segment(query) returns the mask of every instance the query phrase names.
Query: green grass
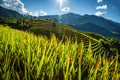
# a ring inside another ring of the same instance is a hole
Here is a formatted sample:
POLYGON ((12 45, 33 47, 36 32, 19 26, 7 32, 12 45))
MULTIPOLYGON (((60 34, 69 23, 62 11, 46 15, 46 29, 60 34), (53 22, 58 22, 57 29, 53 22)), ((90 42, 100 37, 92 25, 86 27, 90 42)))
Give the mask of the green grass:
POLYGON ((47 33, 53 33, 57 34, 58 33, 66 35, 65 34, 67 35, 65 36, 70 36, 75 37, 72 35, 80 35, 80 33, 82 33, 92 37, 93 38, 97 39, 98 40, 102 38, 102 39, 107 40, 107 38, 106 38, 101 35, 93 33, 88 32, 78 31, 69 26, 62 24, 63 25, 56 24, 56 27, 53 27, 52 21, 44 20, 30 20, 29 23, 31 26, 30 31, 34 32, 36 34, 43 34, 43 32, 47 32, 46 33, 47 36, 48 34, 47 33))
POLYGON ((105 49, 96 39, 92 39, 91 37, 81 33, 81 42, 79 43, 77 42, 77 38, 74 42, 69 38, 67 38, 63 43, 63 39, 60 40, 53 34, 50 39, 45 36, 39 35, 41 36, 35 36, 34 34, 22 31, 15 30, 8 27, 4 27, 0 24, 0 79, 5 80, 119 80, 120 78, 120 64, 118 61, 118 55, 113 59, 109 59, 104 56, 102 58, 101 55, 93 55, 95 51, 96 52, 101 53, 102 50, 104 54, 107 51, 103 49, 105 49))
POLYGON ((95 54, 100 54, 104 55, 104 54, 106 55, 111 54, 109 50, 105 47, 103 45, 101 41, 102 38, 102 41, 107 42, 109 44, 110 44, 109 40, 106 38, 100 35, 92 33, 81 32, 74 29, 66 25, 62 24, 63 25, 56 24, 56 27, 54 27, 52 26, 52 22, 47 20, 30 20, 29 22, 31 25, 31 29, 30 27, 29 31, 35 33, 33 34, 41 35, 39 34, 44 35, 50 38, 51 36, 51 34, 55 34, 55 36, 59 39, 63 39, 64 37, 64 39, 68 38, 66 39, 70 38, 71 43, 73 40, 73 42, 77 40, 78 44, 79 43, 82 41, 84 45, 84 47, 88 48, 89 44, 89 42, 91 42, 91 46, 93 51, 94 51, 95 54))

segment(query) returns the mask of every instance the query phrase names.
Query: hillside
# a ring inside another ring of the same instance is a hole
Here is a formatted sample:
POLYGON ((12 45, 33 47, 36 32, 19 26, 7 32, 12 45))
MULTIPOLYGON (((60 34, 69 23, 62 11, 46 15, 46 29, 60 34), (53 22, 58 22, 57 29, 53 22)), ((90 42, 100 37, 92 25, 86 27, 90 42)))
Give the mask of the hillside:
POLYGON ((82 41, 84 42, 84 45, 86 48, 90 46, 88 46, 89 42, 91 42, 92 49, 96 54, 100 54, 99 53, 103 55, 103 54, 107 55, 111 55, 115 54, 111 52, 113 51, 110 50, 110 46, 109 48, 105 46, 108 46, 106 45, 111 44, 109 40, 107 38, 103 37, 100 35, 96 35, 93 33, 88 33, 90 34, 83 32, 77 31, 74 29, 68 26, 64 25, 60 25, 56 24, 56 27, 53 27, 52 25, 52 21, 44 20, 34 20, 30 21, 31 24, 31 29, 30 27, 29 31, 34 33, 35 34, 40 35, 44 35, 50 37, 51 37, 51 34, 55 34, 57 38, 61 39, 66 40, 66 37, 72 41, 75 41, 77 38, 78 43, 82 41), (102 39, 104 42, 101 42, 102 39))
POLYGON ((12 79, 17 80, 15 79, 21 80, 25 79, 34 80, 32 79, 55 80, 59 79, 62 80, 66 80, 70 79, 73 80, 82 79, 86 79, 88 80, 92 78, 93 79, 102 79, 106 78, 111 79, 111 78, 119 80, 118 79, 120 78, 120 74, 119 71, 120 71, 118 59, 118 55, 113 59, 108 58, 102 57, 100 55, 96 55, 94 52, 96 49, 99 54, 103 53, 107 54, 108 52, 104 46, 99 42, 95 39, 91 38, 90 36, 86 36, 86 34, 80 32, 81 40, 83 40, 79 43, 75 42, 71 42, 71 39, 67 39, 66 41, 60 40, 60 41, 53 35, 48 39, 47 37, 43 36, 36 36, 31 33, 26 32, 12 29, 8 26, 4 26, 0 25, 0 74, 0 78, 3 80, 8 80, 12 79), (86 48, 86 45, 88 45, 88 48, 86 48), (86 40, 87 41, 89 42, 87 44, 86 40), (114 75, 118 74, 117 75, 117 76, 114 75), (105 67, 108 66, 110 67, 105 67))
POLYGON ((0 16, 5 17, 9 15, 9 17, 14 17, 18 18, 23 15, 21 15, 21 14, 15 11, 8 9, 4 8, 0 6, 0 16))
MULTIPOLYGON (((71 26, 63 25, 65 24, 60 25, 57 23, 56 22, 56 27, 53 27, 53 21, 45 20, 41 20, 35 19, 37 20, 31 20, 29 21, 30 27, 30 31, 32 31, 37 34, 42 34, 42 30, 43 32, 47 31, 45 32, 48 33, 48 34, 54 32, 52 33, 57 33, 55 34, 60 33, 60 35, 64 34, 65 36, 65 33, 67 37, 68 36, 77 35, 75 36, 80 35, 78 34, 83 32, 79 31, 78 31, 73 28, 69 27, 71 26), (67 34, 68 33, 70 34, 67 34)), ((94 37, 95 39, 100 40, 98 39, 94 37)))
POLYGON ((113 33, 106 29, 97 25, 90 22, 86 22, 82 23, 78 25, 68 25, 73 27, 77 30, 88 32, 91 32, 96 33, 109 37, 113 37, 113 36, 119 39, 120 39, 120 35, 113 33))
MULTIPOLYGON (((53 21, 45 20, 39 20, 35 19, 37 20, 31 20, 29 21, 30 25, 30 29, 28 29, 36 34, 46 34, 44 35, 49 36, 53 33, 54 33, 57 35, 55 36, 60 35, 62 37, 63 34, 69 37, 73 37, 77 36, 75 37, 79 36, 80 33, 84 33, 79 31, 78 31, 68 26, 63 24, 61 25, 60 26, 57 22, 56 25, 56 27, 53 27, 53 21)), ((93 38, 97 40, 99 39, 95 38, 93 38)))

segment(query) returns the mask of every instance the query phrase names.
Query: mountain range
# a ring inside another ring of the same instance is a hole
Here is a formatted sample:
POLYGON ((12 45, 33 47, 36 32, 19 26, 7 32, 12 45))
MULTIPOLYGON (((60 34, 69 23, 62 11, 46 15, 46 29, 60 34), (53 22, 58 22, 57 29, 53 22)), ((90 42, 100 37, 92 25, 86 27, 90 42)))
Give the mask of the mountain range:
POLYGON ((23 16, 21 14, 13 10, 7 9, 0 6, 0 16, 5 17, 8 15, 12 16, 13 17, 14 16, 15 18, 15 16, 19 18, 21 16, 23 16))
MULTIPOLYGON (((73 28, 80 31, 92 32, 97 33, 103 35, 107 37, 114 37, 118 39, 120 39, 120 23, 115 22, 111 20, 106 19, 102 17, 100 17, 93 15, 83 15, 83 16, 78 14, 72 13, 66 13, 68 14, 64 14, 60 16, 61 15, 54 15, 40 16, 37 18, 42 19, 48 19, 54 21, 56 18, 59 22, 59 20, 62 16, 62 23, 68 25, 73 28)), ((5 17, 8 13, 10 16, 14 16, 17 15, 18 17, 21 16, 25 16, 23 15, 22 15, 19 13, 15 11, 11 10, 1 7, 0 8, 0 16, 1 16, 5 17)))
MULTIPOLYGON (((111 20, 106 19, 102 17, 100 17, 93 15, 84 15, 82 16, 78 14, 73 13, 69 13, 67 14, 63 14, 62 16, 62 20, 63 24, 66 24, 77 30, 89 32, 92 32, 97 33, 103 35, 107 37, 114 37, 120 39, 120 23, 115 22, 111 20)), ((43 19, 48 19, 52 20, 57 19, 59 20, 59 18, 61 16, 57 15, 50 15, 48 16, 41 16, 38 18, 43 19)))

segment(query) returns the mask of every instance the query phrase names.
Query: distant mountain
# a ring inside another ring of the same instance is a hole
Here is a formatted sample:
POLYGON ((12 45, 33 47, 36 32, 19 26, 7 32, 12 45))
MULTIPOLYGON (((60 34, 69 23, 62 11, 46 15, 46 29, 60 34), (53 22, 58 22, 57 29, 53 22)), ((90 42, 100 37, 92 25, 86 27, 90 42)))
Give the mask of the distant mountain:
POLYGON ((83 17, 81 15, 72 13, 70 13, 62 15, 63 23, 67 24, 70 25, 68 24, 76 25, 75 21, 76 23, 76 21, 79 22, 77 20, 81 17, 83 17))
POLYGON ((14 16, 18 17, 23 16, 21 14, 15 11, 8 9, 4 8, 0 6, 0 16, 5 17, 6 17, 6 15, 12 16, 16 17, 14 16))
POLYGON ((59 16, 57 15, 50 15, 46 16, 39 16, 40 19, 45 19, 54 20, 59 18, 59 16))
POLYGON ((113 36, 119 39, 120 39, 120 35, 115 34, 104 28, 90 22, 84 22, 86 23, 82 23, 78 25, 68 25, 73 27, 77 30, 89 32, 99 33, 99 34, 109 37, 113 37, 113 36))
MULTIPOLYGON (((107 29, 112 32, 115 32, 120 33, 120 24, 112 21, 110 20, 108 20, 102 17, 100 17, 93 15, 86 15, 82 16, 78 16, 79 18, 75 20, 76 19, 69 19, 69 16, 67 20, 66 18, 64 21, 64 17, 63 18, 63 23, 68 24, 72 24, 77 25, 82 24, 80 23, 90 22, 99 26, 103 28, 107 29), (68 23, 69 21, 70 23, 68 23), (66 21, 67 21, 67 22, 66 23, 66 21), (73 23, 71 23, 71 22, 72 22, 73 23)), ((67 14, 63 15, 63 16, 67 16, 69 14, 67 14)), ((73 16, 75 16, 74 14, 73 16)))
MULTIPOLYGON (((64 14, 62 15, 62 19, 63 23, 68 25, 75 29, 82 31, 85 31, 98 33, 108 37, 115 37, 120 39, 120 23, 115 22, 104 18, 103 17, 99 17, 94 15, 86 15, 80 16, 82 15, 71 13, 67 13, 69 14, 64 14)), ((59 19, 59 16, 57 15, 53 15, 51 16, 41 16, 38 18, 43 19, 51 19, 49 20, 59 19)))

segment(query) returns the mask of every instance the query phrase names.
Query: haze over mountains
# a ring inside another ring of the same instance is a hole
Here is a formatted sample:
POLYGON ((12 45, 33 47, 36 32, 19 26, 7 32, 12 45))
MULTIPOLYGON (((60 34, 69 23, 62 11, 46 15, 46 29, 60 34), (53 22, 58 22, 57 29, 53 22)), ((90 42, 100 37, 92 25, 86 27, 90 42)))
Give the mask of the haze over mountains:
MULTIPOLYGON (((66 24, 77 30, 89 32, 93 32, 96 33, 101 34, 107 37, 114 37, 120 39, 120 23, 115 22, 111 20, 108 20, 102 17, 100 17, 93 15, 84 15, 82 16, 78 14, 73 13, 69 13, 67 14, 63 14, 62 16, 62 20, 63 24, 66 24)), ((15 15, 19 16, 23 16, 22 15, 15 11, 6 9, 1 7, 0 8, 0 16, 1 16, 5 17, 8 13, 10 16, 15 16, 15 15)), ((49 15, 47 16, 40 16, 37 18, 41 19, 45 19, 54 20, 57 19, 58 21, 60 16, 58 15, 49 15)))

